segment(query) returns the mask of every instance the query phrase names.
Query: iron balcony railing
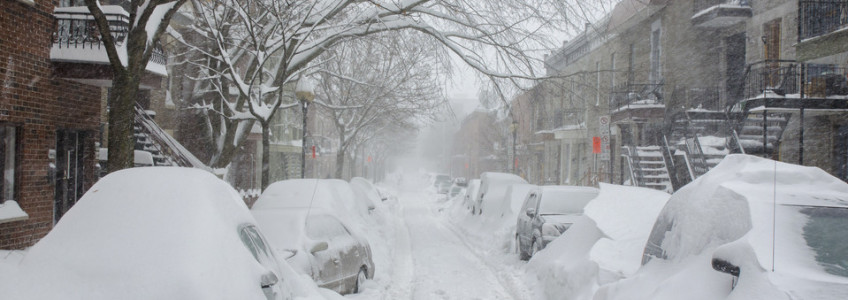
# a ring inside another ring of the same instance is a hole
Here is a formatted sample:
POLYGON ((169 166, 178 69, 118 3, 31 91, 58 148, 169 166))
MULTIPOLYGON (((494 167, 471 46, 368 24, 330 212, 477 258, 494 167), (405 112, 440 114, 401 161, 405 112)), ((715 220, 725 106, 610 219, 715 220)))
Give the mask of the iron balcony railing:
POLYGON ((710 8, 721 5, 750 6, 748 0, 696 0, 693 4, 693 14, 696 14, 710 8))
POLYGON ((819 36, 827 34, 843 28, 848 24, 848 0, 801 0, 799 4, 800 35, 801 39, 805 39, 819 36))
POLYGON ((728 101, 728 94, 725 89, 719 86, 695 87, 686 87, 676 86, 672 92, 671 97, 678 107, 685 110, 692 109, 700 109, 712 111, 725 111, 728 101))
MULTIPOLYGON (((54 13, 55 20, 52 41, 53 46, 61 49, 65 48, 88 49, 96 49, 100 50, 104 47, 102 38, 93 16, 88 12, 79 12, 70 10, 64 11, 59 10, 54 13)), ((129 29, 129 16, 117 13, 104 13, 107 19, 116 46, 123 45, 126 41, 129 29)), ((157 45, 153 50, 150 60, 150 62, 165 65, 167 59, 163 50, 157 45)))
POLYGON ((663 86, 662 82, 657 84, 623 84, 615 88, 610 101, 611 108, 618 109, 640 104, 644 105, 653 104, 664 104, 663 95, 663 86))
POLYGON ((804 88, 805 98, 824 98, 836 95, 848 95, 848 69, 837 65, 819 64, 802 64, 787 60, 768 60, 750 64, 746 69, 744 91, 744 99, 778 96, 796 95, 800 93, 801 71, 804 70, 805 83, 804 88))

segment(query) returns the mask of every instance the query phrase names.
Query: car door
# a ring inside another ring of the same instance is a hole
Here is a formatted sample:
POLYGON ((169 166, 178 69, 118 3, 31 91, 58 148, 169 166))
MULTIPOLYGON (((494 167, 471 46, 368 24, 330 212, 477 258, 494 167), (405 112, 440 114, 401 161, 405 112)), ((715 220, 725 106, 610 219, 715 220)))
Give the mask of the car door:
POLYGON ((267 299, 291 299, 291 292, 281 276, 281 272, 279 266, 279 262, 273 252, 269 247, 267 242, 254 225, 250 224, 240 225, 239 234, 241 240, 257 261, 264 267, 265 271, 260 277, 260 281, 257 286, 261 288, 267 299))
POLYGON ((338 235, 333 238, 333 242, 337 244, 341 248, 339 252, 341 257, 341 276, 340 280, 341 290, 348 292, 353 292, 356 284, 356 277, 362 264, 363 256, 366 255, 365 250, 361 242, 352 234, 348 228, 337 219, 333 218, 339 229, 338 235))
POLYGON ((525 246, 529 246, 531 241, 532 235, 532 223, 533 217, 527 215, 528 209, 533 209, 534 211, 537 209, 538 199, 538 191, 531 191, 525 200, 523 205, 521 209, 518 213, 518 219, 516 227, 516 231, 517 235, 520 240, 521 244, 525 246))
POLYGON ((338 221, 333 217, 326 215, 310 215, 307 219, 305 228, 308 237, 318 242, 327 242, 328 249, 313 253, 313 263, 317 268, 317 275, 315 279, 319 286, 341 292, 342 290, 342 280, 344 271, 342 265, 342 251, 345 247, 337 238, 343 229, 336 224, 338 221))

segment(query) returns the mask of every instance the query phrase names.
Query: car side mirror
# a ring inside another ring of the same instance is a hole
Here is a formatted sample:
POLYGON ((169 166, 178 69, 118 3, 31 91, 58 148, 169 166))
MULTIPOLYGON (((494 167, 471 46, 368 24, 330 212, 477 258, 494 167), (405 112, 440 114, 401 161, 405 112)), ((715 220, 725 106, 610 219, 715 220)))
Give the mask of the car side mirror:
POLYGON ((526 214, 527 216, 532 218, 533 217, 536 215, 536 210, 533 208, 529 208, 526 210, 526 214))
POLYGON ((262 275, 260 281, 261 279, 261 288, 266 289, 264 288, 269 288, 277 283, 278 283, 279 279, 274 273, 269 271, 269 272, 262 275))
POLYGON ((718 258, 713 258, 711 263, 714 270, 732 275, 736 277, 740 276, 740 267, 737 266, 725 260, 718 258))
POLYGON ((314 254, 318 252, 323 251, 328 249, 328 243, 324 241, 323 241, 313 244, 310 248, 310 253, 314 254))

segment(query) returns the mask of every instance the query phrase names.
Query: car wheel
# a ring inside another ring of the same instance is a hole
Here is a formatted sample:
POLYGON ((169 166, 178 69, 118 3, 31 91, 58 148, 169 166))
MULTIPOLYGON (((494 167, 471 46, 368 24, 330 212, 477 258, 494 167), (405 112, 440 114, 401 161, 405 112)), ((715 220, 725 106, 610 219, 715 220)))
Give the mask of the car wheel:
POLYGON ((518 235, 516 235, 514 245, 515 243, 515 250, 521 260, 528 260, 530 256, 525 252, 523 250, 521 246, 520 239, 518 235))
POLYGON ((531 255, 531 256, 535 256, 536 254, 542 250, 542 248, 541 243, 540 243, 536 240, 534 240, 532 244, 531 255))
POLYGON ((357 275, 356 279, 356 283, 354 293, 359 293, 364 290, 363 286, 362 286, 367 279, 367 275, 366 268, 362 267, 357 275))

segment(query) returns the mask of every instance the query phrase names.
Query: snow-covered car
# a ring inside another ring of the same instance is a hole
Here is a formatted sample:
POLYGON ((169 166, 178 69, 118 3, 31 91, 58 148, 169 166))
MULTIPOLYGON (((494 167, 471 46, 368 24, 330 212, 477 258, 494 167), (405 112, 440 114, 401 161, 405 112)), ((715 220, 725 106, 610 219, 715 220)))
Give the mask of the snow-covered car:
POLYGON ((515 243, 520 258, 525 261, 541 250, 554 239, 558 237, 565 231, 583 214, 583 210, 587 203, 599 194, 599 190, 593 187, 571 186, 541 186, 529 192, 519 213, 516 224, 515 243))
POLYGON ((479 191, 480 185, 480 179, 473 179, 469 181, 464 198, 464 206, 469 209, 473 209, 473 204, 479 191))
POLYGON ((481 174, 480 183, 480 187, 475 197, 472 208, 472 214, 481 214, 487 206, 501 207, 499 201, 504 199, 506 188, 512 184, 527 184, 528 182, 516 174, 493 172, 485 172, 481 174))
POLYGON ((355 192, 361 193, 362 195, 366 197, 374 203, 376 203, 388 200, 388 198, 384 195, 382 195, 381 191, 369 180, 365 178, 359 177, 355 177, 350 180, 351 186, 355 192))
POLYGON ((545 296, 549 299, 590 300, 598 287, 630 276, 639 269, 644 247, 657 216, 670 197, 669 193, 647 188, 600 183, 600 194, 586 205, 583 217, 578 218, 572 226, 560 236, 546 246, 545 250, 538 253, 528 262, 527 269, 536 274, 545 296))
POLYGON ((848 299, 848 203, 848 184, 817 168, 793 165, 746 155, 730 155, 709 172, 673 194, 659 215, 644 249, 641 269, 630 278, 603 287, 597 292, 596 299, 679 299, 680 291, 689 291, 687 299, 848 299))
POLYGON ((465 187, 464 187, 454 184, 453 187, 452 185, 448 194, 450 198, 454 198, 456 197, 465 190, 465 187))
POLYGON ((266 231, 271 247, 280 253, 288 253, 287 261, 314 279, 319 286, 337 291, 343 294, 360 292, 365 280, 373 278, 375 269, 370 246, 366 239, 354 233, 336 217, 330 213, 319 208, 255 209, 250 210, 262 229, 266 231))
POLYGON ((530 191, 539 187, 531 184, 512 184, 505 188, 504 199, 500 202, 501 206, 498 210, 503 217, 511 218, 513 223, 517 220, 517 216, 520 211, 522 206, 530 191))
POLYGON ((238 193, 230 186, 210 173, 198 169, 163 167, 148 167, 122 170, 107 175, 87 191, 75 206, 66 213, 50 233, 32 247, 18 265, 19 271, 8 281, 0 282, 4 299, 292 299, 290 280, 299 276, 283 261, 279 260, 266 241, 238 193))
POLYGON ((272 183, 262 193, 253 205, 251 209, 290 208, 317 207, 332 211, 341 216, 353 218, 363 218, 369 215, 369 212, 374 205, 368 198, 357 197, 349 182, 337 179, 290 179, 272 183))

